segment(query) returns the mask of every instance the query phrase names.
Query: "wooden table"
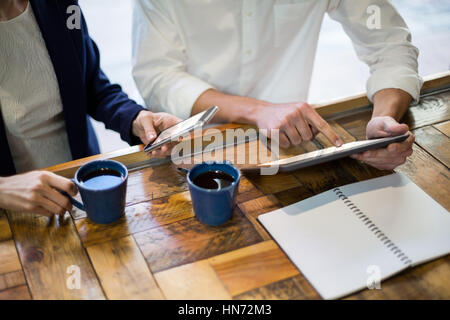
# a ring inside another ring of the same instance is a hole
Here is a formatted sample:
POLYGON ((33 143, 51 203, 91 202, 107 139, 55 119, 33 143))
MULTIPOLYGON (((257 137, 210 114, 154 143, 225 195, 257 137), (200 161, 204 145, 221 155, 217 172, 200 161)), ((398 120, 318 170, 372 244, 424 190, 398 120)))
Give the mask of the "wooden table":
MULTIPOLYGON (((291 262, 256 219, 258 215, 301 200, 334 187, 391 173, 377 170, 349 158, 297 171, 270 176, 249 175, 242 178, 233 219, 220 227, 209 227, 198 222, 194 216, 185 179, 178 174, 173 164, 165 163, 132 170, 129 175, 126 214, 119 222, 109 225, 95 225, 87 219, 84 212, 75 210, 62 221, 18 212, 0 212, 0 299, 249 299, 315 299, 320 297, 304 276, 291 262), (77 266, 80 271, 80 289, 70 289, 67 283, 77 266)), ((419 104, 410 108, 405 120, 416 136, 413 155, 397 171, 405 174, 448 210, 450 206, 450 90, 450 72, 431 77, 424 85, 423 93, 428 93, 419 104)), ((347 298, 351 299, 450 299, 450 258, 447 256, 404 272, 383 282, 380 290, 363 290, 347 298)), ((364 128, 371 115, 371 106, 364 94, 317 107, 319 112, 330 121, 346 142, 364 138, 364 128)), ((141 151, 142 145, 56 166, 49 169, 69 178, 80 165, 92 159, 111 158, 121 161, 128 166, 145 165, 147 158, 141 151)), ((315 141, 304 143, 299 147, 283 150, 280 156, 284 157, 328 146, 328 142, 320 134, 315 141)), ((246 144, 249 148, 264 147, 255 141, 246 144)), ((240 127, 237 125, 223 125, 220 129, 240 127)))

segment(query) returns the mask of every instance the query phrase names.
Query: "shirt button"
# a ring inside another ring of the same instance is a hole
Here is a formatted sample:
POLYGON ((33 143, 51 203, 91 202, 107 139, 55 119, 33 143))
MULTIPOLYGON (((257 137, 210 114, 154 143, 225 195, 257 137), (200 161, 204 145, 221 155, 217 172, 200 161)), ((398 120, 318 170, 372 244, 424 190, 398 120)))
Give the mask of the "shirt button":
POLYGON ((253 13, 252 12, 248 12, 247 16, 248 14, 248 17, 252 17, 253 13))
POLYGON ((254 52, 251 50, 247 50, 246 54, 247 53, 249 55, 250 55, 254 52))

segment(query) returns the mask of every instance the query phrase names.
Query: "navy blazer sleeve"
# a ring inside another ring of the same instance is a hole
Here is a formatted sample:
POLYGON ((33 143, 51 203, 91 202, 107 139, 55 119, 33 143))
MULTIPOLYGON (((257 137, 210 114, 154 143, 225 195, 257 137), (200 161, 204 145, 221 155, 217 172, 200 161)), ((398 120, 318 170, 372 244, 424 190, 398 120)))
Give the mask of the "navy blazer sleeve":
POLYGON ((94 41, 90 37, 85 19, 82 16, 82 31, 81 29, 82 38, 85 43, 87 69, 86 73, 87 113, 95 119, 104 123, 107 129, 111 129, 120 133, 122 139, 131 144, 137 144, 142 143, 139 138, 132 135, 132 123, 139 112, 146 109, 139 105, 128 97, 117 84, 111 84, 109 80, 100 67, 100 56, 98 48, 94 41))

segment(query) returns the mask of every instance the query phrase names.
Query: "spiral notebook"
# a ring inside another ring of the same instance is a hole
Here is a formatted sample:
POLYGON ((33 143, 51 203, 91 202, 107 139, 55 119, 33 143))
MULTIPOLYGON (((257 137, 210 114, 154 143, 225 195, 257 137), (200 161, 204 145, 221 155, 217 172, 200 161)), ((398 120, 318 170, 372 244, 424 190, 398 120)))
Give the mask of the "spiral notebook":
POLYGON ((336 188, 283 208, 258 216, 260 221, 293 262, 324 299, 339 298, 377 283, 376 279, 383 280, 405 269, 445 255, 450 252, 450 213, 402 174, 395 173, 385 176, 336 188))

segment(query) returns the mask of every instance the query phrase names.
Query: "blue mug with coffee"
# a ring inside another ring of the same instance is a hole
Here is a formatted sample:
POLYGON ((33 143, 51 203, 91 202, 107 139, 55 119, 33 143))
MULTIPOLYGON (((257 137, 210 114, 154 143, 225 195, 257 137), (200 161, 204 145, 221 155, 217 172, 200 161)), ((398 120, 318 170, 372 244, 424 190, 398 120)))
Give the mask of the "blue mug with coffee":
POLYGON ((194 211, 197 219, 203 223, 213 226, 221 225, 230 219, 235 205, 235 199, 238 191, 238 187, 241 177, 240 171, 229 162, 205 162, 196 165, 187 172, 187 179, 194 211))
POLYGON ((80 167, 75 174, 73 181, 77 186, 81 196, 83 203, 69 197, 74 206, 86 212, 89 219, 95 223, 104 224, 112 223, 118 220, 123 216, 125 209, 128 172, 127 168, 122 164, 116 161, 110 160, 95 160, 80 167))

